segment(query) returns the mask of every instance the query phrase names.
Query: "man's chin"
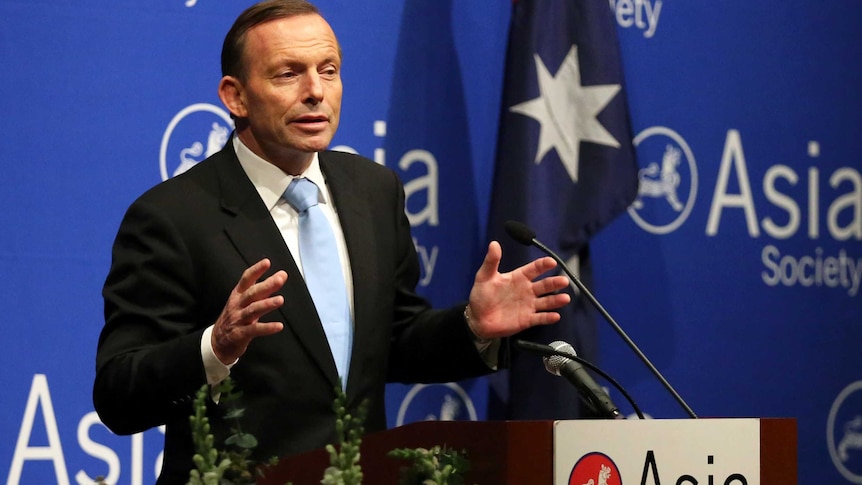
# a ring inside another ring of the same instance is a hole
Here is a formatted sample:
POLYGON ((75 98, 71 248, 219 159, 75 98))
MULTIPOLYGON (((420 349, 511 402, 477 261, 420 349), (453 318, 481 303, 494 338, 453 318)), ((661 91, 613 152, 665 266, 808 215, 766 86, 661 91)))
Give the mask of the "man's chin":
POLYGON ((311 153, 326 150, 330 145, 332 138, 332 134, 320 134, 322 135, 295 137, 290 140, 289 141, 288 145, 299 151, 311 153))

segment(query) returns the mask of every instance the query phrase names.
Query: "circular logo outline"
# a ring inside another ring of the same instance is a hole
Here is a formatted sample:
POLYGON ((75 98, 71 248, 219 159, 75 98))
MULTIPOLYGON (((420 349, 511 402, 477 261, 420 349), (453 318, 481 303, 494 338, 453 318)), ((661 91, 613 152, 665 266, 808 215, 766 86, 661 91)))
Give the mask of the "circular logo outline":
POLYGON ((471 398, 465 390, 455 383, 445 383, 443 384, 417 384, 412 387, 405 396, 400 406, 396 420, 396 426, 400 426, 404 424, 404 418, 411 402, 420 391, 428 387, 437 386, 444 386, 455 392, 462 400, 466 405, 468 416, 472 422, 478 419, 476 411, 471 398))
POLYGON ((839 410, 847 398, 856 391, 862 390, 862 380, 858 380, 845 387, 836 398, 831 408, 827 421, 826 434, 828 450, 831 458, 836 468, 843 477, 852 483, 858 484, 862 484, 862 475, 858 475, 847 469, 838 457, 834 439, 835 421, 839 410))
POLYGON ((597 451, 592 451, 580 457, 573 466, 569 474, 568 483, 571 483, 579 466, 586 460, 595 457, 600 457, 605 459, 613 467, 613 471, 616 472, 617 481, 622 485, 622 477, 619 471, 619 467, 611 457, 604 453, 597 451))
POLYGON ((669 128, 661 126, 653 126, 642 131, 632 140, 635 148, 645 139, 655 135, 663 135, 669 138, 682 148, 685 154, 691 175, 691 189, 684 208, 681 214, 669 224, 661 226, 654 225, 644 220, 630 204, 628 212, 637 225, 646 231, 655 234, 667 234, 679 228, 687 219, 693 209, 698 187, 698 176, 696 162, 693 153, 685 140, 677 133, 673 130, 669 128))
POLYGON ((221 108, 212 104, 206 103, 195 103, 184 108, 173 117, 165 131, 161 140, 159 160, 160 160, 160 173, 163 181, 168 179, 166 156, 168 143, 176 126, 187 116, 193 113, 200 112, 209 112, 218 116, 224 120, 230 127, 234 126, 233 122, 228 112, 221 108))

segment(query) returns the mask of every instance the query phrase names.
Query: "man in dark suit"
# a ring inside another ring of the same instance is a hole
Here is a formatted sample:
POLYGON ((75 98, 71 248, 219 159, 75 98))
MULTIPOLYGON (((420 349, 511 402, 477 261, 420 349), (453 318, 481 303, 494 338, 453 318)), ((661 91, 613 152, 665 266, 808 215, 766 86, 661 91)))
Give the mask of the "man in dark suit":
MULTIPOLYGON (((341 52, 336 37, 314 6, 302 0, 272 0, 251 7, 239 17, 224 40, 219 96, 236 119, 236 132, 225 148, 189 171, 151 189, 131 205, 119 229, 104 290, 106 322, 99 341, 93 402, 103 422, 116 433, 127 434, 166 424, 164 464, 160 483, 185 483, 192 463, 193 446, 189 423, 194 393, 207 382, 213 387, 229 375, 243 394, 243 430, 257 436, 256 457, 263 459, 317 448, 335 440, 332 401, 340 378, 345 380, 349 409, 366 400, 369 404, 366 431, 385 429, 384 392, 385 382, 447 382, 491 372, 506 357, 500 339, 534 325, 554 323, 560 317, 552 311, 568 302, 568 295, 555 293, 569 283, 561 276, 539 277, 555 266, 551 258, 541 258, 505 275, 498 272, 501 247, 492 241, 465 306, 436 311, 414 291, 420 272, 404 208, 404 189, 392 171, 360 156, 325 151, 338 125, 342 89, 340 76, 341 52), (306 178, 320 187, 318 202, 335 236, 349 304, 349 366, 339 371, 304 275, 297 225, 298 213, 281 195, 296 178, 306 178)), ((216 394, 209 413, 217 439, 226 436, 216 394)))

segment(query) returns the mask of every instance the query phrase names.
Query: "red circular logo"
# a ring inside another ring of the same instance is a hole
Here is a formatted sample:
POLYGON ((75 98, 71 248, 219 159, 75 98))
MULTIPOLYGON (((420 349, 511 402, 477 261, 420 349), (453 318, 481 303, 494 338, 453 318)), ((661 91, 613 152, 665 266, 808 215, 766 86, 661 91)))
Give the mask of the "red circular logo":
POLYGON ((598 452, 595 452, 582 456, 574 466, 570 475, 569 481, 569 485, 622 485, 620 474, 616 464, 606 455, 598 452))

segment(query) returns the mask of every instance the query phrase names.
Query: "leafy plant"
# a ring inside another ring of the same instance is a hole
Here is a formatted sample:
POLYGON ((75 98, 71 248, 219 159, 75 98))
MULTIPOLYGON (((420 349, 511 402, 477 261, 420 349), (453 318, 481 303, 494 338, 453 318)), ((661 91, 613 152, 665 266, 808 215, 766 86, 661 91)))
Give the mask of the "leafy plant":
POLYGON ((445 447, 435 446, 430 449, 421 448, 411 449, 401 448, 390 451, 387 456, 412 461, 412 465, 402 469, 399 484, 404 485, 463 485, 464 481, 463 475, 469 470, 469 463, 463 450, 459 452, 445 447))
POLYGON ((330 465, 324 472, 322 485, 358 485, 362 484, 363 474, 359 463, 361 439, 364 431, 363 425, 367 414, 367 401, 363 402, 358 408, 355 416, 348 413, 346 405, 347 398, 339 381, 336 391, 337 396, 333 406, 336 416, 337 449, 332 443, 326 446, 330 459, 330 465))
MULTIPOLYGON (((245 410, 236 406, 242 394, 235 389, 232 380, 228 377, 214 390, 205 384, 197 391, 193 405, 194 412, 190 418, 195 453, 193 457, 195 468, 190 471, 187 485, 252 485, 254 481, 253 471, 257 466, 249 457, 258 443, 253 435, 242 431, 241 420, 245 410), (218 449, 215 445, 207 410, 207 403, 213 390, 220 395, 220 403, 229 409, 223 418, 233 423, 230 429, 231 433, 224 441, 225 449, 218 449)), ((347 410, 347 398, 339 382, 333 407, 336 414, 336 443, 327 445, 326 449, 330 456, 330 466, 325 470, 321 485, 361 485, 363 478, 360 462, 360 449, 367 411, 367 401, 362 402, 353 416, 347 410)), ((400 484, 405 485, 464 485, 463 475, 470 467, 464 453, 436 446, 430 449, 396 449, 389 452, 389 456, 412 461, 412 465, 403 469, 400 484)), ((97 477, 94 485, 106 485, 103 477, 97 477)), ((274 457, 269 464, 274 465, 278 459, 274 457)))
POLYGON ((219 450, 214 445, 214 439, 207 414, 207 402, 211 389, 206 383, 197 391, 194 403, 194 413, 190 418, 193 441, 196 453, 193 457, 195 468, 190 471, 188 485, 242 485, 255 483, 252 471, 255 465, 249 458, 252 451, 257 445, 257 440, 252 434, 242 432, 240 421, 244 410, 235 406, 242 393, 236 391, 231 379, 227 377, 215 390, 220 396, 220 402, 229 408, 224 418, 232 422, 231 433, 225 440, 225 449, 219 450))

